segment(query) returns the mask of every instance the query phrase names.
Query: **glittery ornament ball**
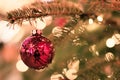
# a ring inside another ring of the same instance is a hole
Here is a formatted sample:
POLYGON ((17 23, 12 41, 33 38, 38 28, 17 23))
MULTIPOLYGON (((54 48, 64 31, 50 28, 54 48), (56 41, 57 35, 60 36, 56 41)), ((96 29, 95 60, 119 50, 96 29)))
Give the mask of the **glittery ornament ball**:
POLYGON ((26 65, 31 68, 36 69, 42 69, 48 66, 48 64, 49 64, 51 63, 54 56, 54 49, 53 45, 50 40, 45 37, 44 38, 41 34, 41 31, 40 33, 37 29, 36 32, 32 34, 33 35, 29 37, 24 40, 21 47, 20 52, 20 54, 21 58, 26 65))

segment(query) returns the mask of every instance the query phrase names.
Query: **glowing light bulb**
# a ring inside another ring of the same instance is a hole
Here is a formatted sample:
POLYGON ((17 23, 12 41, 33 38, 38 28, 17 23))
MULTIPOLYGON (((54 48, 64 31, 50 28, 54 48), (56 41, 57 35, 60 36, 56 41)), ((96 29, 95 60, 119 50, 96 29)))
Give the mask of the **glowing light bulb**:
POLYGON ((24 64, 22 60, 20 60, 16 63, 16 67, 18 71, 22 72, 26 72, 28 69, 28 67, 24 64))
POLYGON ((93 22, 94 22, 92 18, 89 19, 89 24, 93 24, 93 22))
POLYGON ((111 48, 115 46, 115 40, 111 38, 109 38, 108 40, 107 38, 106 45, 107 47, 111 48))
POLYGON ((97 19, 98 21, 102 22, 103 21, 103 17, 102 16, 98 16, 97 19))

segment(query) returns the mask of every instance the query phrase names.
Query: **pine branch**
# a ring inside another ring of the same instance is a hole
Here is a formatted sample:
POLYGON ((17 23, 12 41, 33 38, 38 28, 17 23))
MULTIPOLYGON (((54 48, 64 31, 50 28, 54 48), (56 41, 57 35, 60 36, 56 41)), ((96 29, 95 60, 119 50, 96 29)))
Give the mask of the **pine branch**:
POLYGON ((93 12, 95 14, 100 15, 98 14, 111 13, 113 11, 120 11, 120 7, 119 4, 120 6, 120 1, 114 0, 89 0, 91 1, 88 0, 85 5, 84 8, 85 6, 84 11, 85 13, 89 13, 93 12))
POLYGON ((62 30, 62 35, 59 37, 55 37, 53 32, 53 34, 51 33, 48 38, 51 39, 52 42, 56 45, 58 45, 60 41, 64 42, 66 37, 70 35, 68 34, 74 29, 73 25, 74 26, 78 25, 78 19, 75 18, 71 20, 71 21, 66 24, 62 30))
POLYGON ((45 3, 39 2, 32 3, 32 4, 28 6, 24 6, 23 8, 14 10, 13 11, 9 11, 6 16, 7 16, 7 19, 10 23, 15 24, 13 23, 21 24, 23 24, 21 23, 25 20, 31 22, 31 20, 35 20, 36 18, 40 18, 44 16, 55 15, 68 15, 66 16, 80 15, 82 12, 81 7, 79 5, 75 4, 76 3, 61 1, 63 2, 49 2, 45 3))
POLYGON ((76 18, 74 19, 73 19, 68 23, 66 24, 62 30, 62 35, 59 37, 54 36, 54 33, 50 34, 48 38, 51 39, 52 42, 56 45, 60 45, 60 42, 64 44, 64 43, 68 43, 69 41, 73 40, 77 37, 84 33, 86 30, 84 24, 85 26, 85 22, 82 21, 76 18), (74 26, 74 27, 73 28, 73 26, 74 26))

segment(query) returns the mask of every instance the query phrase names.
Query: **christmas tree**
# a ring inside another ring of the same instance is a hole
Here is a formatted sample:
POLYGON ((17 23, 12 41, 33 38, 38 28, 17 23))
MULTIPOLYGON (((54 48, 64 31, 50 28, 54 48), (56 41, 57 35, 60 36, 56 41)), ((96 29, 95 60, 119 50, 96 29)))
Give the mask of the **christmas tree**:
POLYGON ((13 8, 8 11, 1 7, 0 10, 0 27, 1 31, 0 42, 1 40, 0 47, 0 76, 0 80, 58 80, 119 80, 120 78, 120 20, 120 0, 63 0, 37 0, 35 1, 28 1, 27 4, 17 5, 20 7, 13 8), (28 69, 29 66, 29 71, 28 69))

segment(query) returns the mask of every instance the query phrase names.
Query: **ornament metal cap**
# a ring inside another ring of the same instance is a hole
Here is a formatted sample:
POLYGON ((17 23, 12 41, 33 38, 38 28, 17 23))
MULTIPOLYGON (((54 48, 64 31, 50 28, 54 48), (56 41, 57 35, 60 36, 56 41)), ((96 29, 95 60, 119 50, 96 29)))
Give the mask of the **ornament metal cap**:
POLYGON ((32 30, 32 34, 33 36, 40 35, 42 34, 42 30, 32 30))

